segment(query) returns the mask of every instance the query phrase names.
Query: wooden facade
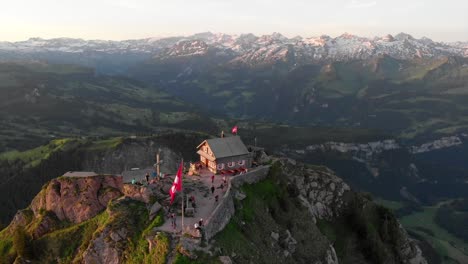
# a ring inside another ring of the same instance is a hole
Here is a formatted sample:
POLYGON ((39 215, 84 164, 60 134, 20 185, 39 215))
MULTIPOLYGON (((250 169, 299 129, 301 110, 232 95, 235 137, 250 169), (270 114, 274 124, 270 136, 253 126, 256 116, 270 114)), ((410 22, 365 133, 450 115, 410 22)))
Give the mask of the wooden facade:
POLYGON ((198 151, 197 152, 200 156, 200 161, 202 165, 208 168, 211 172, 216 173, 223 170, 230 170, 242 168, 251 168, 251 156, 247 149, 238 136, 234 136, 232 137, 228 137, 205 140, 197 147, 198 151))

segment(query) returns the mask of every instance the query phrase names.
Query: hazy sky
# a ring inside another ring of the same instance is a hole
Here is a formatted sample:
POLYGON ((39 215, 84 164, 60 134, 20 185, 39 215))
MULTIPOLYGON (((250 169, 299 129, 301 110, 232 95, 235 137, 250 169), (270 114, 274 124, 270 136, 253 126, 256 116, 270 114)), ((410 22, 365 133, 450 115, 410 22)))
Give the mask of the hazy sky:
POLYGON ((407 32, 418 38, 424 36, 440 41, 468 40, 468 0, 324 0, 320 1, 306 0, 135 0, 2 0, 0 11, 0 40, 16 41, 36 37, 50 38, 57 37, 72 37, 88 39, 127 39, 190 34, 207 31, 229 33, 244 33, 267 34, 274 32, 279 32, 287 36, 315 36, 323 34, 335 36, 345 32, 365 36, 372 36, 407 32))

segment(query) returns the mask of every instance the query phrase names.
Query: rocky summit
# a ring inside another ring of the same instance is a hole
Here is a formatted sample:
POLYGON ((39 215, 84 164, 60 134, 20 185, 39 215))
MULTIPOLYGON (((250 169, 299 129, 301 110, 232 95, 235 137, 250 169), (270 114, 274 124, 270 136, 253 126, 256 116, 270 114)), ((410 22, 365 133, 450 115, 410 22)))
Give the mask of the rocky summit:
MULTIPOLYGON (((0 234, 0 259, 5 263, 227 263, 313 263, 317 264, 354 263, 400 263, 423 264, 427 263, 418 245, 418 241, 410 239, 391 211, 372 202, 370 198, 354 191, 328 168, 306 165, 291 159, 268 156, 263 152, 255 158, 257 162, 264 165, 245 174, 230 178, 228 187, 217 208, 206 221, 201 237, 193 236, 191 231, 185 234, 165 229, 165 223, 170 221, 166 207, 169 198, 167 193, 173 178, 167 177, 151 184, 139 186, 123 182, 122 176, 97 174, 73 176, 63 176, 50 180, 36 196, 27 208, 19 211, 9 225, 0 234)), ((193 178, 203 176, 187 176, 185 183, 188 193, 200 184, 193 178)))

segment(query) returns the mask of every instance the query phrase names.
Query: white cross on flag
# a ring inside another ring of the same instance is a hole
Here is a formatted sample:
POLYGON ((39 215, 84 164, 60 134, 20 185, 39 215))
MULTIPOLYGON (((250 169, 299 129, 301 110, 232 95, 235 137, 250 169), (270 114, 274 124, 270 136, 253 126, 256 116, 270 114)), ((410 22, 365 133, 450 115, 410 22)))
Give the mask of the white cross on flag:
POLYGON ((172 186, 169 191, 170 196, 171 198, 170 203, 172 204, 175 197, 175 194, 182 189, 182 181, 183 173, 182 175, 183 166, 183 162, 181 162, 176 175, 172 186))

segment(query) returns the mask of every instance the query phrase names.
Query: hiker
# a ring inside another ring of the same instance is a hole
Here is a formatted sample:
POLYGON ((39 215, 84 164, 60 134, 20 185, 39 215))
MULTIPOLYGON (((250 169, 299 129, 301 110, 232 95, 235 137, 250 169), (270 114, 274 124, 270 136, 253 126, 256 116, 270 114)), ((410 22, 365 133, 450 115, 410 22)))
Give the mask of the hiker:
POLYGON ((222 182, 218 188, 219 189, 224 190, 224 186, 222 182))
POLYGON ((196 208, 197 208, 195 201, 191 201, 193 202, 191 203, 195 213, 197 212, 196 208))
POLYGON ((213 185, 215 176, 214 174, 211 176, 212 183, 213 185))
POLYGON ((136 180, 134 177, 131 181, 131 184, 135 185, 136 184, 136 180))
POLYGON ((175 213, 171 213, 171 223, 174 230, 176 229, 176 218, 175 213))
POLYGON ((212 185, 211 190, 212 194, 214 194, 215 189, 214 185, 212 185))
POLYGON ((201 233, 201 228, 196 222, 194 225, 195 230, 197 230, 198 235, 200 238, 202 234, 201 233))
POLYGON ((215 203, 217 203, 219 198, 219 195, 216 195, 215 198, 215 203))
POLYGON ((149 184, 149 176, 150 178, 149 173, 146 173, 145 177, 146 179, 147 184, 149 184))
POLYGON ((198 223, 198 224, 201 228, 203 225, 203 219, 201 218, 198 223))
POLYGON ((195 198, 192 194, 191 198, 192 202, 195 202, 195 198))
POLYGON ((226 176, 223 176, 223 182, 226 186, 227 184, 226 176))

